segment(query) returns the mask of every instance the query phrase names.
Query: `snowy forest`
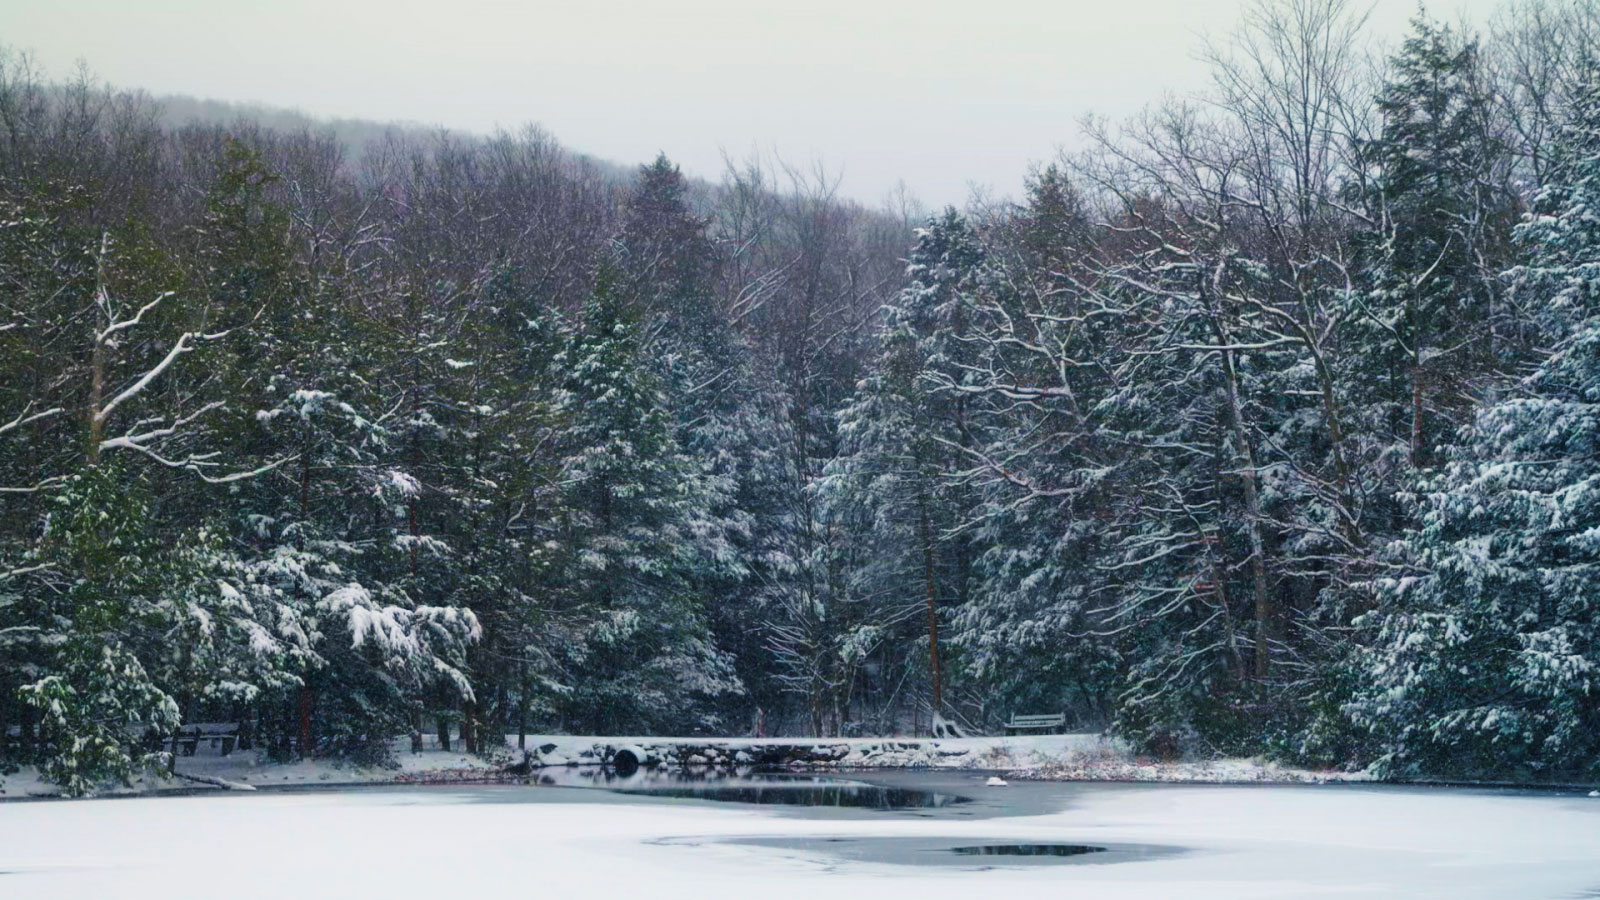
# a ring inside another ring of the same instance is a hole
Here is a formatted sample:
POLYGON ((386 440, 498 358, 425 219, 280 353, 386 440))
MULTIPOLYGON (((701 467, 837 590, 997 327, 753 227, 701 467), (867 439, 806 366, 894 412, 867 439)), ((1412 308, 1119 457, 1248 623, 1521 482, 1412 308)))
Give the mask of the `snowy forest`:
POLYGON ((0 57, 0 769, 31 763, 72 792, 140 771, 180 723, 235 721, 270 755, 382 759, 392 738, 427 732, 481 754, 540 733, 889 735, 996 731, 1009 715, 1064 712, 1075 730, 1108 730, 1153 755, 1246 755, 1408 777, 1551 779, 1600 771, 1600 2, 1517 0, 1484 31, 1419 14, 1406 35, 1369 35, 1360 5, 1339 0, 1267 0, 1223 36, 1197 47, 1213 80, 1124 122, 1061 123, 1068 150, 1029 173, 1025 193, 925 214, 910 200, 875 208, 846 198, 826 168, 733 160, 718 181, 689 178, 665 157, 627 170, 585 158, 536 128, 486 137, 375 128, 355 150, 333 128, 170 116, 158 101, 80 76, 56 81, 15 50, 0 57))

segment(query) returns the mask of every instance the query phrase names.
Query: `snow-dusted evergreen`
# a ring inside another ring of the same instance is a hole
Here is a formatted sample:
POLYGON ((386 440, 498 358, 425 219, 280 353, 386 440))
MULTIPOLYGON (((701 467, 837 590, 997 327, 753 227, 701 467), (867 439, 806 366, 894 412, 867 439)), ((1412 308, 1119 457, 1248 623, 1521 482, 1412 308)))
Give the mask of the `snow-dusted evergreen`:
POLYGON ((923 649, 927 658, 904 661, 930 684, 929 718, 944 719, 941 623, 948 609, 963 607, 971 577, 971 549, 961 516, 970 505, 964 487, 952 475, 962 463, 960 448, 976 429, 963 392, 940 390, 941 383, 964 383, 964 363, 970 352, 961 342, 971 311, 971 294, 983 270, 983 251, 966 220, 951 208, 921 231, 907 265, 908 286, 883 310, 882 344, 873 369, 840 415, 840 453, 820 486, 824 499, 855 535, 856 549, 845 551, 849 569, 833 605, 828 639, 838 684, 853 684, 856 670, 870 659, 894 659, 893 647, 923 649))
POLYGON ((576 332, 551 364, 563 377, 557 409, 566 425, 560 448, 563 457, 562 568, 558 587, 570 605, 564 611, 583 624, 580 639, 566 649, 564 715, 575 725, 598 733, 658 730, 675 721, 711 725, 699 704, 741 688, 723 653, 714 645, 699 598, 692 592, 695 570, 708 563, 694 530, 707 516, 704 488, 695 461, 680 447, 665 395, 641 352, 644 317, 611 272, 603 270, 576 332))
POLYGON ((1600 191, 1600 82, 1578 96, 1555 152, 1558 164, 1516 236, 1527 261, 1505 273, 1512 297, 1528 309, 1537 309, 1553 348, 1531 373, 1477 413, 1442 472, 1423 480, 1417 491, 1420 528, 1406 539, 1399 573, 1380 582, 1377 609, 1365 618, 1375 637, 1361 656, 1362 687, 1351 704, 1351 715, 1381 738, 1383 770, 1399 773, 1452 771, 1472 775, 1511 771, 1542 777, 1593 776, 1600 754, 1600 515, 1600 191))

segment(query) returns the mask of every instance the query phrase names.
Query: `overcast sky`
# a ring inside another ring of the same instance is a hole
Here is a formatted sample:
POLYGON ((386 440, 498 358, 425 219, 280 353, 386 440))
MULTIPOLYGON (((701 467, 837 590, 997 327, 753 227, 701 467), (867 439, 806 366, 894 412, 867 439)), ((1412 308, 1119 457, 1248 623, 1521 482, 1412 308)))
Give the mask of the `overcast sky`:
MULTIPOLYGON (((0 42, 33 53, 52 75, 65 75, 80 58, 107 82, 151 91, 288 106, 316 115, 413 121, 481 132, 538 121, 571 148, 629 164, 664 151, 692 174, 716 178, 723 152, 776 151, 794 161, 820 160, 842 173, 844 193, 868 201, 880 200, 901 179, 927 204, 961 203, 973 183, 1014 195, 1028 166, 1073 141, 1078 119, 1088 111, 1123 117, 1166 91, 1192 91, 1203 84, 1204 70, 1193 58, 1202 34, 1222 35, 1232 28, 1244 0, 814 0, 773 3, 756 0, 93 0, 0 0, 0 42)), ((1413 0, 1376 0, 1373 31, 1398 36, 1417 7, 1413 0)), ((1451 20, 1462 11, 1481 22, 1496 0, 1433 0, 1428 9, 1451 20)))

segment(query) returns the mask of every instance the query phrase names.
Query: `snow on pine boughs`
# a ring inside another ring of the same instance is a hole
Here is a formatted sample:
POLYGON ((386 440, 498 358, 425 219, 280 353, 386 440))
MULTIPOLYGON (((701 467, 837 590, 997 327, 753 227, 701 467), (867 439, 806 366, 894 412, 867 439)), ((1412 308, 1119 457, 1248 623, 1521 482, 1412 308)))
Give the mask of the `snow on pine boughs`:
POLYGON ((1409 541, 1415 574, 1382 582, 1379 609, 1367 617, 1377 640, 1363 655, 1366 683, 1349 710, 1357 722, 1371 728, 1383 743, 1378 768, 1385 773, 1520 771, 1539 775, 1596 774, 1600 761, 1600 302, 1600 84, 1584 92, 1564 133, 1558 181, 1544 190, 1529 221, 1517 231, 1528 261, 1506 275, 1521 302, 1542 308, 1556 348, 1507 398, 1483 408, 1460 438, 1460 447, 1443 472, 1423 486, 1421 528, 1409 541))

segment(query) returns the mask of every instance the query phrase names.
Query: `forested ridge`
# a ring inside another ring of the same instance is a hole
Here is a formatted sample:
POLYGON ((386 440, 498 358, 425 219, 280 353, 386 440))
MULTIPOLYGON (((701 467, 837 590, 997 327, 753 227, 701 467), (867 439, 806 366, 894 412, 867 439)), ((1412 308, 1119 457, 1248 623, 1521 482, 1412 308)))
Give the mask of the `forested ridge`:
POLYGON ((485 138, 391 130, 352 156, 332 130, 169 120, 151 100, 80 78, 56 84, 14 52, 0 63, 0 766, 32 763, 73 793, 156 764, 157 739, 185 722, 238 721, 268 754, 384 759, 393 737, 430 731, 482 753, 529 734, 877 734, 996 730, 1012 714, 1064 711, 1075 728, 1112 730, 1146 753, 1241 754, 1414 777, 1559 779, 1600 775, 1600 4, 1587 0, 1518 0, 1484 37, 1427 17, 1373 55, 1359 6, 1339 0, 1264 0, 1229 35, 1201 48, 1214 82, 1120 124, 1085 120, 1078 149, 1030 173, 1025 196, 922 217, 847 201, 826 171, 734 162, 716 185, 690 181, 664 156, 621 178, 534 129, 485 138))

